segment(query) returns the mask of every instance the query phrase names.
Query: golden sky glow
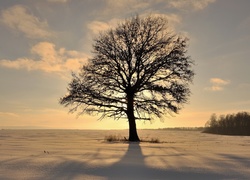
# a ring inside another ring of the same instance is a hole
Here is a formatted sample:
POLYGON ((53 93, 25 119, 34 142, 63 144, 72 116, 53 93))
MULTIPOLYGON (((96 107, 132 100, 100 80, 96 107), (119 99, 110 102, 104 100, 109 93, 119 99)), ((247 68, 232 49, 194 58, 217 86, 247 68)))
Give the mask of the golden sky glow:
POLYGON ((68 109, 60 106, 58 102, 60 97, 66 93, 67 84, 70 80, 72 71, 75 72, 91 57, 92 39, 96 37, 99 32, 115 26, 119 22, 136 14, 160 14, 168 17, 172 29, 189 37, 190 43, 188 52, 195 61, 194 69, 196 74, 191 90, 192 94, 189 101, 180 113, 174 117, 167 115, 163 123, 157 119, 151 122, 137 121, 138 128, 158 128, 196 126, 204 126, 212 113, 223 114, 250 110, 250 75, 249 71, 250 63, 249 59, 250 29, 250 1, 246 0, 161 0, 157 1, 149 0, 106 0, 102 1, 96 0, 91 1, 55 0, 38 0, 34 1, 24 0, 22 1, 0 1, 0 33, 1 37, 0 48, 0 128, 53 128, 96 129, 124 129, 128 127, 126 119, 115 121, 111 119, 105 119, 99 122, 97 116, 81 116, 77 118, 75 114, 69 114, 68 109))

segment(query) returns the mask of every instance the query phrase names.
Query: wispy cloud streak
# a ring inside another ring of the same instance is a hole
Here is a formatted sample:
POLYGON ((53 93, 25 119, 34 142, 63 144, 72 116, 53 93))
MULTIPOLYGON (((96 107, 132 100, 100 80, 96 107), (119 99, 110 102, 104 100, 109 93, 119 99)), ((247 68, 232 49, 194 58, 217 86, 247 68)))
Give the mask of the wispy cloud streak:
POLYGON ((224 87, 229 84, 230 84, 230 81, 229 80, 225 80, 218 78, 211 78, 210 81, 211 86, 210 87, 206 87, 205 90, 214 91, 220 91, 224 90, 224 87))
POLYGON ((18 117, 20 116, 14 113, 8 112, 0 112, 0 118, 1 116, 4 117, 8 116, 13 117, 18 117))
POLYGON ((217 0, 172 0, 168 1, 168 2, 171 7, 173 7, 179 9, 186 9, 197 10, 201 10, 205 8, 210 4, 215 2, 217 0))

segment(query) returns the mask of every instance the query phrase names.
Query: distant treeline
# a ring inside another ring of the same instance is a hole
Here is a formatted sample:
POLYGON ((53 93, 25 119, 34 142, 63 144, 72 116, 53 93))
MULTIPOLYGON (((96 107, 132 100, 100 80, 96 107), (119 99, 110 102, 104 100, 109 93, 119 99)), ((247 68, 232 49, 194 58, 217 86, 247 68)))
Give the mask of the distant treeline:
POLYGON ((159 128, 159 130, 166 130, 181 131, 203 131, 204 129, 204 127, 173 127, 169 128, 159 128))
POLYGON ((218 117, 217 118, 216 114, 212 114, 209 121, 206 123, 205 128, 203 132, 208 133, 218 134, 225 135, 237 135, 250 136, 250 114, 247 112, 240 112, 236 114, 234 114, 222 115, 218 117))

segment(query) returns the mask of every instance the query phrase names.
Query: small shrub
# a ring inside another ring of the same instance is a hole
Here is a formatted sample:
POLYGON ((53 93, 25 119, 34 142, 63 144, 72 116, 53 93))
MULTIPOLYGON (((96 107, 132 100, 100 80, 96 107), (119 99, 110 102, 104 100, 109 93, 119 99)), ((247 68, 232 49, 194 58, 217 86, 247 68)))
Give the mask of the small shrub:
POLYGON ((160 140, 157 138, 151 138, 150 142, 153 143, 160 143, 160 140))

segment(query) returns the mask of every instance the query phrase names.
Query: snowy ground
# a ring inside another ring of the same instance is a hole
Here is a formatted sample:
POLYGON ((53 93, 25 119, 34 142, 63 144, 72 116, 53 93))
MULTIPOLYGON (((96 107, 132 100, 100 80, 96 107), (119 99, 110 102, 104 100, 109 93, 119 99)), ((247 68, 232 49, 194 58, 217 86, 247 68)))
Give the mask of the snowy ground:
POLYGON ((108 143, 103 140, 105 136, 111 134, 116 135, 127 136, 127 131, 97 131, 75 130, 0 130, 0 180, 17 179, 19 180, 40 179, 44 180, 49 179, 86 179, 101 180, 112 179, 116 180, 125 179, 185 179, 210 179, 250 179, 250 137, 211 135, 193 131, 146 130, 140 130, 139 134, 141 138, 146 138, 157 137, 165 143, 154 144, 150 143, 108 143))

